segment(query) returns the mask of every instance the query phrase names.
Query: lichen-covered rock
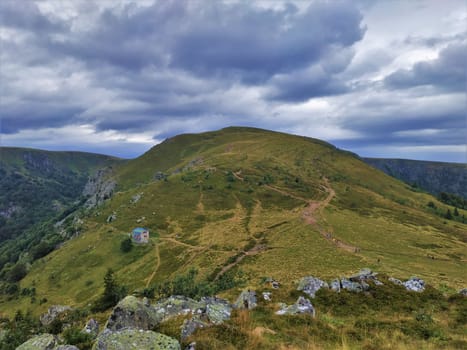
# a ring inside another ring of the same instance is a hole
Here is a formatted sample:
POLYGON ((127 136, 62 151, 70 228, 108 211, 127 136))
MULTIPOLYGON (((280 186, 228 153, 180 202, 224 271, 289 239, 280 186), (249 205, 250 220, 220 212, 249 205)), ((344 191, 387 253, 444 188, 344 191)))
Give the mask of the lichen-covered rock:
POLYGON ((30 339, 24 343, 19 346, 16 350, 53 350, 57 344, 57 339, 54 335, 48 334, 41 334, 30 339))
POLYGON ((47 312, 47 313, 41 315, 40 318, 41 323, 45 326, 50 324, 51 323, 61 314, 67 311, 73 310, 70 308, 72 307, 61 305, 54 305, 50 307, 49 308, 47 312))
POLYGON ((405 282, 403 282, 403 284, 408 291, 423 292, 425 289, 425 281, 417 277, 411 277, 410 279, 405 282))
POLYGON ((362 268, 358 273, 353 275, 348 278, 351 281, 356 282, 371 281, 376 285, 382 285, 382 282, 377 279, 377 277, 378 273, 375 272, 368 268, 362 268))
POLYGON ((99 325, 97 321, 92 318, 87 322, 87 323, 83 330, 83 332, 89 334, 93 337, 95 338, 99 332, 99 325))
POLYGON ((93 350, 142 350, 146 349, 159 350, 181 350, 180 345, 177 340, 162 334, 156 332, 133 329, 123 329, 125 330, 113 332, 109 330, 106 330, 99 335, 93 347, 93 350))
POLYGON ((297 289, 297 290, 302 291, 307 294, 313 298, 315 297, 315 293, 320 289, 323 288, 327 288, 329 287, 327 283, 319 279, 312 276, 306 276, 308 277, 303 277, 299 282, 297 289))
POLYGON ((169 319, 169 318, 181 315, 185 315, 189 313, 200 314, 204 312, 206 307, 206 303, 196 301, 196 300, 183 296, 171 296, 171 297, 161 300, 154 305, 154 309, 159 320, 162 321, 169 319))
POLYGON ((232 307, 228 301, 226 300, 214 297, 205 297, 201 299, 201 303, 206 303, 206 315, 211 323, 216 324, 220 324, 229 319, 231 315, 232 307))
POLYGON ((467 288, 464 288, 460 290, 459 293, 460 295, 467 296, 467 288))
POLYGON ((341 278, 341 283, 342 289, 345 289, 352 292, 360 292, 365 291, 369 289, 369 285, 363 281, 359 282, 353 282, 346 278, 341 278))
POLYGON ((391 277, 389 277, 388 280, 393 283, 397 285, 403 285, 403 282, 401 280, 391 277))
POLYGON ((111 315, 108 320, 106 326, 110 330, 115 331, 127 328, 136 328, 146 330, 154 328, 161 320, 161 319, 154 308, 146 305, 140 300, 133 296, 127 296, 117 304, 113 310, 111 315))
POLYGON ((59 345, 59 346, 54 348, 54 350, 80 350, 79 348, 73 345, 59 345))
POLYGON ((184 321, 181 332, 181 339, 183 340, 190 336, 191 335, 197 330, 195 329, 201 328, 208 327, 210 323, 204 322, 198 314, 190 319, 184 321))
POLYGON ((329 285, 330 289, 335 292, 340 292, 341 288, 341 285, 339 279, 335 279, 331 281, 329 285))
POLYGON ((234 304, 234 307, 238 309, 252 309, 256 307, 257 303, 256 292, 248 289, 241 292, 241 293, 234 304))
POLYGON ((276 314, 281 315, 290 315, 305 314, 309 314, 313 317, 315 317, 315 310, 310 300, 301 296, 300 296, 295 304, 288 306, 286 304, 282 303, 280 305, 280 310, 277 311, 276 314))

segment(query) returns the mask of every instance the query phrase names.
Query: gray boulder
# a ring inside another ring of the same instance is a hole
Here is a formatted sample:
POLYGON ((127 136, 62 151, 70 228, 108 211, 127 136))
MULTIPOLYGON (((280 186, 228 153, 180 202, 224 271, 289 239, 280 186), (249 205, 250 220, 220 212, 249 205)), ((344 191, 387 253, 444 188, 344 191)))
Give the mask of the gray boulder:
POLYGON ((49 308, 47 312, 47 313, 41 315, 40 318, 40 322, 45 326, 50 324, 61 314, 67 311, 73 310, 72 309, 72 308, 68 306, 60 305, 54 305, 50 307, 49 308))
POLYGON ((111 315, 109 318, 105 327, 110 330, 116 331, 128 328, 136 328, 144 330, 153 329, 161 320, 161 318, 153 307, 145 305, 142 301, 133 296, 127 296, 117 304, 113 310, 111 315))
POLYGON ((185 320, 182 326, 181 335, 181 339, 183 340, 185 339, 191 335, 199 328, 209 327, 211 325, 207 322, 202 320, 200 316, 198 315, 196 316, 195 316, 190 319, 185 320))
POLYGON ((79 348, 73 345, 59 345, 59 346, 54 348, 54 350, 80 350, 79 348))
POLYGON ((297 290, 302 291, 307 294, 311 297, 314 298, 317 291, 322 288, 329 288, 328 284, 318 278, 316 278, 312 276, 306 276, 308 277, 303 277, 299 282, 297 289, 297 290))
POLYGON ((393 283, 397 285, 403 285, 403 282, 401 280, 391 277, 389 277, 388 280, 393 283))
POLYGON ((408 291, 423 292, 425 289, 425 281, 417 277, 411 277, 410 279, 405 282, 403 282, 403 284, 408 291))
POLYGON ((27 341, 15 349, 17 350, 53 350, 57 344, 58 343, 57 339, 54 335, 48 334, 43 334, 35 336, 27 341))
POLYGON ((459 293, 460 294, 464 296, 467 296, 467 288, 464 288, 460 290, 459 293))
POLYGON ((98 335, 99 331, 99 325, 97 321, 92 318, 91 318, 87 323, 82 332, 90 335, 95 338, 98 335))
POLYGON ((341 288, 341 284, 339 279, 335 279, 331 281, 329 285, 330 289, 335 292, 340 292, 341 288))
POLYGON ((300 296, 296 302, 295 304, 288 306, 286 304, 282 303, 280 305, 280 310, 276 311, 277 316, 278 315, 290 315, 305 314, 309 314, 313 317, 315 317, 315 310, 310 300, 301 296, 300 296))
POLYGON ((256 292, 248 289, 241 292, 241 293, 234 304, 234 307, 238 309, 252 309, 256 307, 257 303, 256 292))
POLYGON ((99 335, 93 347, 93 350, 141 350, 145 349, 160 350, 180 350, 181 348, 179 342, 175 339, 159 333, 151 331, 132 329, 124 329, 124 330, 113 332, 109 330, 106 330, 99 335))
POLYGON ((205 311, 207 317, 211 323, 216 324, 220 324, 229 319, 231 315, 232 307, 228 301, 226 300, 214 297, 205 297, 201 299, 201 303, 205 303, 206 305, 205 311))
POLYGON ((353 282, 346 278, 341 278, 341 283, 342 289, 345 289, 352 292, 360 292, 365 291, 369 289, 369 285, 363 281, 359 282, 353 282))
POLYGON ((349 277, 349 280, 355 282, 371 281, 376 285, 382 285, 383 283, 377 279, 377 273, 368 268, 362 268, 358 273, 353 275, 349 277))
POLYGON ((163 321, 181 315, 186 315, 190 313, 195 314, 201 314, 205 312, 206 306, 206 302, 199 302, 193 299, 183 296, 173 296, 161 300, 154 305, 153 308, 156 314, 158 320, 163 321))

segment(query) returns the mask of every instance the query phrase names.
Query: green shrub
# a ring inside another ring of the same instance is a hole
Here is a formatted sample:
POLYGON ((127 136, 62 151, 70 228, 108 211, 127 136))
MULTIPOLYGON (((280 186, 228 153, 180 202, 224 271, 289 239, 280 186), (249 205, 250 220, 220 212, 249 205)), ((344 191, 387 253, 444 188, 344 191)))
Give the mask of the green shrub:
POLYGON ((92 336, 89 334, 83 332, 79 329, 75 327, 70 327, 63 332, 63 336, 67 344, 74 345, 78 347, 78 348, 82 350, 86 350, 91 349, 92 345, 92 336))
POLYGON ((120 242, 122 243, 120 245, 120 250, 124 253, 126 253, 132 250, 133 246, 131 238, 130 239, 129 237, 120 242))

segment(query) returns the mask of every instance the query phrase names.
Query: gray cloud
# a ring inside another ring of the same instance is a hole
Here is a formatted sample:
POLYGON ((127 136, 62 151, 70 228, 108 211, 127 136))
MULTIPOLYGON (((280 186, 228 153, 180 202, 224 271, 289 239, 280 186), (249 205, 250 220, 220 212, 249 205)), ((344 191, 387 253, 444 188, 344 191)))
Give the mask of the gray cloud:
MULTIPOLYGON (((364 145, 451 145, 463 143, 465 96, 458 93, 465 90, 465 28, 459 25, 442 36, 420 30, 408 35, 409 22, 397 28, 404 36, 379 39, 368 35, 378 23, 378 18, 369 18, 375 5, 366 1, 298 1, 294 3, 227 1, 113 1, 91 2, 84 0, 66 2, 23 0, 20 8, 14 0, 0 1, 0 110, 2 143, 39 147, 41 143, 52 149, 71 148, 105 150, 115 149, 116 154, 134 156, 153 143, 181 132, 197 132, 233 125, 244 125, 294 132, 301 132, 355 149, 364 149, 364 145), (403 63, 404 51, 429 50, 440 55, 437 59, 409 65, 403 63), (118 141, 127 144, 135 151, 118 146, 118 141), (71 137, 77 127, 83 137, 71 137)), ((383 14, 397 21, 399 8, 387 3, 383 14)), ((386 28, 377 28, 376 33, 387 32, 386 28)), ((438 9, 446 12, 447 5, 438 9)))
POLYGON ((385 84, 391 88, 409 88, 419 86, 428 85, 454 91, 466 91, 466 73, 467 51, 467 43, 459 43, 451 44, 441 51, 437 59, 430 61, 417 62, 411 69, 401 69, 391 74, 385 78, 385 84))

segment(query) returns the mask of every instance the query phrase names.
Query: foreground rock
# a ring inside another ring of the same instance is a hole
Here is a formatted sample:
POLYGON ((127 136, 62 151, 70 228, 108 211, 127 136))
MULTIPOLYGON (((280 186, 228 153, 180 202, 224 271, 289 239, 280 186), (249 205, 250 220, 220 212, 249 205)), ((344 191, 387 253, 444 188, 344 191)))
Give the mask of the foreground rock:
POLYGON ((280 308, 281 309, 276 312, 277 315, 290 315, 305 314, 309 314, 313 317, 315 317, 315 310, 310 300, 301 296, 300 296, 295 304, 288 306, 284 303, 280 303, 280 308))
POLYGON ((68 311, 72 310, 72 308, 68 306, 60 305, 53 305, 48 309, 47 313, 44 314, 40 316, 40 322, 45 326, 51 324, 59 315, 68 311))
POLYGON ((302 291, 307 294, 311 297, 313 298, 315 297, 315 293, 322 288, 329 288, 328 284, 320 279, 312 276, 306 276, 308 277, 303 277, 299 282, 299 284, 297 288, 297 290, 302 291))
POLYGON ((113 332, 109 330, 106 330, 99 335, 93 347, 93 350, 141 350, 145 349, 160 350, 180 350, 181 348, 179 343, 177 340, 162 334, 156 332, 133 329, 125 329, 125 330, 113 332))
POLYGON ((204 312, 206 307, 206 303, 196 301, 196 300, 183 296, 172 296, 168 298, 163 299, 158 302, 153 306, 157 319, 161 322, 174 317, 182 315, 186 315, 190 313, 195 314, 200 314, 204 312))
POLYGON ((203 297, 199 303, 204 305, 204 309, 197 309, 192 318, 184 321, 181 332, 181 339, 185 339, 189 336, 194 333, 196 329, 201 328, 208 327, 212 325, 218 325, 229 319, 231 315, 232 307, 228 301, 226 300, 214 297, 203 297))
POLYGON ((56 337, 54 335, 48 334, 41 334, 30 339, 18 347, 17 346, 17 350, 53 350, 56 346, 58 342, 56 337))
POLYGON ((135 328, 145 330, 153 329, 160 321, 161 319, 154 308, 144 303, 135 297, 133 296, 127 296, 119 302, 113 310, 111 315, 107 321, 106 328, 112 331, 116 331, 128 328, 135 328))
POLYGON ((226 300, 214 297, 203 297, 200 302, 206 304, 205 312, 208 319, 211 323, 216 324, 220 324, 229 319, 231 315, 232 307, 228 301, 226 300))
POLYGON ((234 304, 234 307, 238 309, 252 309, 256 307, 257 303, 256 292, 248 289, 249 290, 242 291, 241 293, 234 304))
POLYGON ((92 318, 87 322, 87 323, 82 332, 90 335, 94 338, 98 335, 99 331, 99 325, 97 321, 92 318))

